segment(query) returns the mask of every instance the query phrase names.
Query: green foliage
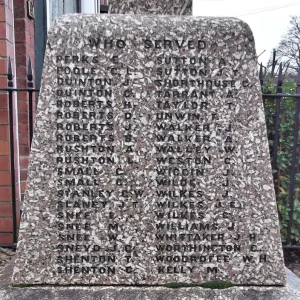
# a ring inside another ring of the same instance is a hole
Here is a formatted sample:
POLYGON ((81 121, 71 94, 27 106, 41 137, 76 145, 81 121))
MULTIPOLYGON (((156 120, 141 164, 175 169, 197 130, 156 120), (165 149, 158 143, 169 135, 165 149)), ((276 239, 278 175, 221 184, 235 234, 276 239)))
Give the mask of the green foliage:
POLYGON ((174 288, 174 289, 178 288, 195 287, 200 287, 214 289, 223 289, 235 286, 234 284, 230 282, 218 281, 209 281, 211 282, 207 282, 200 284, 191 284, 179 282, 174 282, 165 284, 164 286, 170 288, 174 288))
POLYGON ((210 281, 212 282, 208 282, 201 284, 201 287, 205 288, 216 289, 222 289, 229 288, 235 286, 234 284, 230 282, 216 281, 210 281))
POLYGON ((35 285, 29 284, 11 284, 8 286, 12 287, 23 288, 32 287, 35 285))
MULTIPOLYGON (((287 238, 287 232, 288 222, 290 219, 291 210, 289 200, 289 192, 292 154, 294 131, 295 105, 295 99, 289 97, 281 99, 279 134, 280 133, 277 157, 278 170, 273 170, 274 177, 278 180, 275 181, 275 188, 277 191, 277 202, 281 228, 282 242, 286 242, 287 238)), ((297 160, 298 172, 296 175, 294 202, 294 210, 292 215, 291 240, 292 244, 300 244, 300 175, 299 171, 300 161, 300 156, 298 152, 298 162, 297 160)), ((273 153, 275 130, 275 112, 276 110, 275 99, 265 99, 265 111, 271 158, 273 153)), ((263 90, 264 94, 276 93, 276 86, 270 78, 264 83, 263 90)), ((283 86, 283 93, 291 94, 295 94, 296 88, 296 82, 286 82, 283 86)))
POLYGON ((174 289, 179 288, 192 287, 196 287, 201 285, 197 284, 199 285, 195 284, 191 284, 180 282, 173 282, 165 284, 164 283, 164 287, 172 288, 174 289))

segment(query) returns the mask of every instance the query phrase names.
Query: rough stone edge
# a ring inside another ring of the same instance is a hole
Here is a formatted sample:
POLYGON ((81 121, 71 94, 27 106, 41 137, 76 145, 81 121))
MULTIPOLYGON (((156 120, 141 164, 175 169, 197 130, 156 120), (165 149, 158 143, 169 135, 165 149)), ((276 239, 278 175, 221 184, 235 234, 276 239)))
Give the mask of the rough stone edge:
POLYGON ((200 288, 200 287, 173 289, 162 287, 132 287, 110 286, 106 287, 96 286, 74 286, 64 287, 60 286, 52 287, 43 287, 39 286, 33 287, 24 287, 22 288, 12 287, 2 282, 3 278, 0 277, 0 300, 9 300, 13 299, 20 300, 49 300, 71 300, 75 299, 88 300, 120 300, 159 300, 163 299, 182 300, 235 300, 233 299, 254 300, 260 299, 269 300, 295 300, 300 299, 300 278, 293 274, 290 270, 286 269, 288 285, 285 287, 274 287, 246 286, 234 287, 226 289, 216 290, 200 288))
POLYGON ((116 14, 131 14, 166 15, 192 15, 193 5, 193 0, 171 0, 167 1, 157 0, 109 0, 109 13, 116 14))

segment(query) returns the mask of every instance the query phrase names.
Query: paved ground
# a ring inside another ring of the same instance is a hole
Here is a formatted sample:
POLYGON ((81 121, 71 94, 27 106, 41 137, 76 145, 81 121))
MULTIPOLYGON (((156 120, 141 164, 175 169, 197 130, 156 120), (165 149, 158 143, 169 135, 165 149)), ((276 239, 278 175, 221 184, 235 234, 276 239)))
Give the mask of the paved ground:
POLYGON ((284 250, 285 264, 288 269, 289 269, 296 275, 300 278, 300 249, 286 249, 284 250))
POLYGON ((0 247, 0 286, 3 286, 7 285, 10 281, 11 276, 13 267, 14 255, 15 252, 9 249, 5 249, 0 247))
MULTIPOLYGON (((287 273, 288 283, 287 287, 235 287, 223 290, 214 290, 198 288, 183 289, 151 288, 123 287, 57 287, 44 287, 40 286, 23 288, 10 288, 9 285, 12 273, 14 261, 14 253, 12 250, 0 248, 0 300, 94 300, 180 300, 184 299, 197 300, 217 300, 230 300, 234 299, 253 300, 261 299, 266 300, 300 300, 300 279, 287 269, 287 273)), ((292 258, 296 263, 291 265, 295 268, 293 271, 299 274, 299 260, 292 258)))
POLYGON ((8 286, 0 286, 0 299, 3 300, 181 300, 185 299, 192 300, 300 300, 300 279, 287 269, 288 286, 283 287, 243 286, 233 287, 225 289, 206 289, 199 287, 174 289, 163 287, 128 287, 116 286, 112 287, 94 286, 40 286, 16 288, 12 288, 8 286))

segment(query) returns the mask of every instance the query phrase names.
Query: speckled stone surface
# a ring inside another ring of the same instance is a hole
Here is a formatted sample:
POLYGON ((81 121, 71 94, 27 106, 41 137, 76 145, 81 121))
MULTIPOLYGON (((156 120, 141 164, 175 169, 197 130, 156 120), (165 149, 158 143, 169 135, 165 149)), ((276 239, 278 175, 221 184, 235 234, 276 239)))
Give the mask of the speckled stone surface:
POLYGON ((169 1, 153 0, 109 0, 109 12, 119 14, 144 14, 151 15, 149 14, 168 15, 192 15, 192 0, 173 0, 169 1))
POLYGON ((0 300, 42 300, 72 300, 76 299, 85 300, 171 300, 300 300, 300 279, 287 269, 287 287, 264 287, 252 286, 234 287, 226 289, 217 290, 200 288, 187 288, 173 289, 161 287, 97 287, 93 286, 85 287, 39 287, 30 287, 20 288, 4 286, 0 286, 0 300))
POLYGON ((42 87, 31 155, 31 161, 16 263, 13 278, 13 283, 46 284, 158 285, 174 282, 199 283, 216 280, 249 285, 285 285, 285 276, 263 109, 258 79, 253 36, 248 26, 238 19, 217 18, 111 15, 68 15, 58 20, 49 33, 42 87))

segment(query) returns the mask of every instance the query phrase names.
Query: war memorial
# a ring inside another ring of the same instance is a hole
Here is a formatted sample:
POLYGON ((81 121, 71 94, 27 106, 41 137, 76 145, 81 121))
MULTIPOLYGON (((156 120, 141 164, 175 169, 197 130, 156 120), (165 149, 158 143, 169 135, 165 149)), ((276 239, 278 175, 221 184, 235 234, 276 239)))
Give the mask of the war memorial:
POLYGON ((287 284, 282 250, 263 106, 257 71, 256 53, 253 35, 247 24, 235 18, 191 17, 192 1, 175 0, 166 2, 154 1, 111 1, 110 15, 67 15, 57 20, 49 32, 43 72, 43 80, 31 153, 30 170, 11 289, 0 292, 2 299, 11 299, 13 294, 22 299, 73 299, 103 299, 295 299, 299 296, 291 283, 287 284), (231 287, 219 290, 212 287, 222 285, 231 287))

